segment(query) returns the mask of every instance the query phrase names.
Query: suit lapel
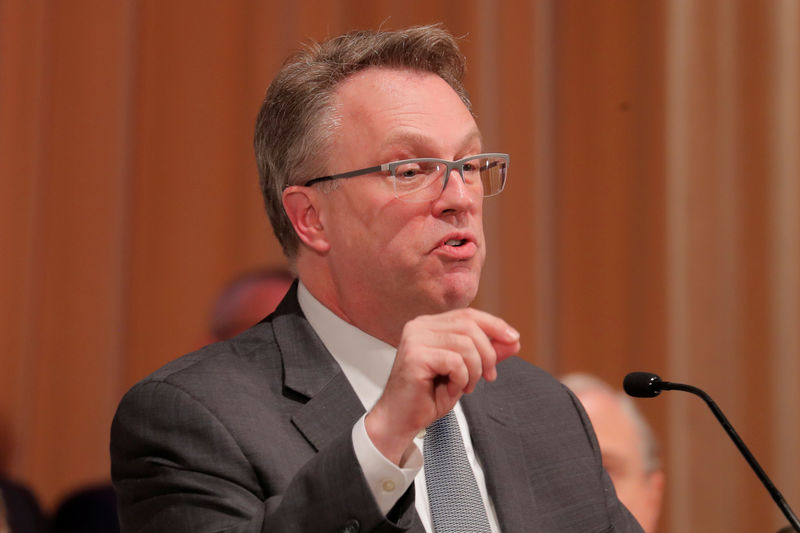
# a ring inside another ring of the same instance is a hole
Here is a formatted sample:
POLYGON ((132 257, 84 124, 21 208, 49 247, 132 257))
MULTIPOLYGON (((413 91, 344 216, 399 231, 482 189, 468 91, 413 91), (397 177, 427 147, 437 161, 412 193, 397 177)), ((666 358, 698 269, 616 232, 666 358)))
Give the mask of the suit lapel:
POLYGON ((297 429, 301 432, 317 451, 323 447, 343 432, 350 431, 355 423, 365 410, 343 373, 339 371, 321 390, 308 401, 304 407, 293 416, 292 421, 297 429))
POLYGON ((512 410, 494 394, 486 394, 486 383, 481 380, 473 393, 462 397, 461 403, 470 428, 470 434, 475 452, 483 467, 488 490, 503 531, 528 531, 534 522, 531 516, 531 510, 534 504, 529 485, 520 473, 525 471, 525 461, 521 439, 516 431, 516 421, 512 410))
POLYGON ((351 429, 355 422, 366 411, 337 363, 327 350, 303 315, 298 303, 295 283, 272 318, 272 326, 282 359, 286 394, 295 396, 305 404, 292 418, 294 424, 317 451, 344 431, 351 429))
MULTIPOLYGON (((305 403, 292 418, 293 424, 314 448, 318 451, 344 431, 350 431, 357 420, 366 411, 341 369, 304 316, 297 300, 297 281, 295 283, 271 318, 274 335, 281 354, 284 374, 284 385, 287 395, 293 395, 305 403)), ((426 533, 415 510, 409 533, 426 533)))

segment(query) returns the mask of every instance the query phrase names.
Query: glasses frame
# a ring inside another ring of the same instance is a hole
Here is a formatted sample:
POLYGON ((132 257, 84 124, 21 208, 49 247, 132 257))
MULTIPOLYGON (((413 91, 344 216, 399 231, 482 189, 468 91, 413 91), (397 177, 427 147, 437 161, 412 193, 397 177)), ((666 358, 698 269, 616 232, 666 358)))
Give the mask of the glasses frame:
MULTIPOLYGON (((314 185, 314 184, 337 179, 342 179, 360 176, 380 172, 389 172, 393 179, 396 179, 395 172, 397 167, 405 164, 418 163, 439 163, 445 166, 446 170, 443 181, 442 192, 446 187, 450 176, 453 170, 457 170, 463 182, 466 183, 463 171, 463 164, 467 161, 478 158, 497 158, 504 159, 506 171, 504 175, 502 185, 497 192, 483 196, 487 197, 495 196, 504 190, 508 168, 510 164, 510 158, 509 154, 501 153, 480 153, 463 158, 458 160, 452 161, 436 158, 417 158, 395 161, 379 165, 332 175, 314 178, 302 184, 305 188, 314 185)), ((397 192, 395 188, 395 196, 402 201, 403 197, 397 196, 397 192)))

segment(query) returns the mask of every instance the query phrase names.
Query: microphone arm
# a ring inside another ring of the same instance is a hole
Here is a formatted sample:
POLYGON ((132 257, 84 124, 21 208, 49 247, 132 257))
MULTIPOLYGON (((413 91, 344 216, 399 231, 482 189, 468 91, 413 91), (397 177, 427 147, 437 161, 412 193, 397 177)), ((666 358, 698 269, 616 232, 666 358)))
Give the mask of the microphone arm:
POLYGON ((758 477, 795 531, 800 532, 800 522, 779 491, 775 486, 739 436, 722 411, 708 394, 699 388, 685 384, 662 381, 658 375, 645 372, 631 372, 624 378, 623 386, 626 393, 635 397, 655 397, 663 390, 677 390, 691 393, 703 399, 758 477))

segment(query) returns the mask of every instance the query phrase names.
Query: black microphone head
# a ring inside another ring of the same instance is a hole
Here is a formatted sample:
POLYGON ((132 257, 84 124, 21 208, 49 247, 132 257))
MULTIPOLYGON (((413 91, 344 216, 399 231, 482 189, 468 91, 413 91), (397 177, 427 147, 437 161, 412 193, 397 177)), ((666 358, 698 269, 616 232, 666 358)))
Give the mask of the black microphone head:
POLYGON ((655 397, 660 394, 661 390, 660 386, 661 382, 661 378, 655 374, 647 372, 631 372, 624 378, 623 387, 626 393, 632 397, 645 398, 655 397))

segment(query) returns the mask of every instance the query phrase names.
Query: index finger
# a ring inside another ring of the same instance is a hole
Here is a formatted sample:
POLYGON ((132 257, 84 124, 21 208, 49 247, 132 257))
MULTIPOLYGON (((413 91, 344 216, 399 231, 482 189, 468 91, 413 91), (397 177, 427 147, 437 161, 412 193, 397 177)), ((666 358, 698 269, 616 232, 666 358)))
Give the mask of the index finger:
POLYGON ((519 342, 520 336, 519 332, 511 326, 504 320, 498 317, 483 311, 471 308, 468 308, 464 310, 490 339, 493 345, 497 344, 504 345, 512 345, 519 342))
POLYGON ((520 349, 520 335, 518 331, 511 326, 504 320, 489 313, 475 309, 469 308, 464 310, 488 338, 494 351, 494 362, 484 373, 484 378, 492 382, 496 377, 496 371, 495 364, 502 361, 507 358, 518 353, 520 349))

